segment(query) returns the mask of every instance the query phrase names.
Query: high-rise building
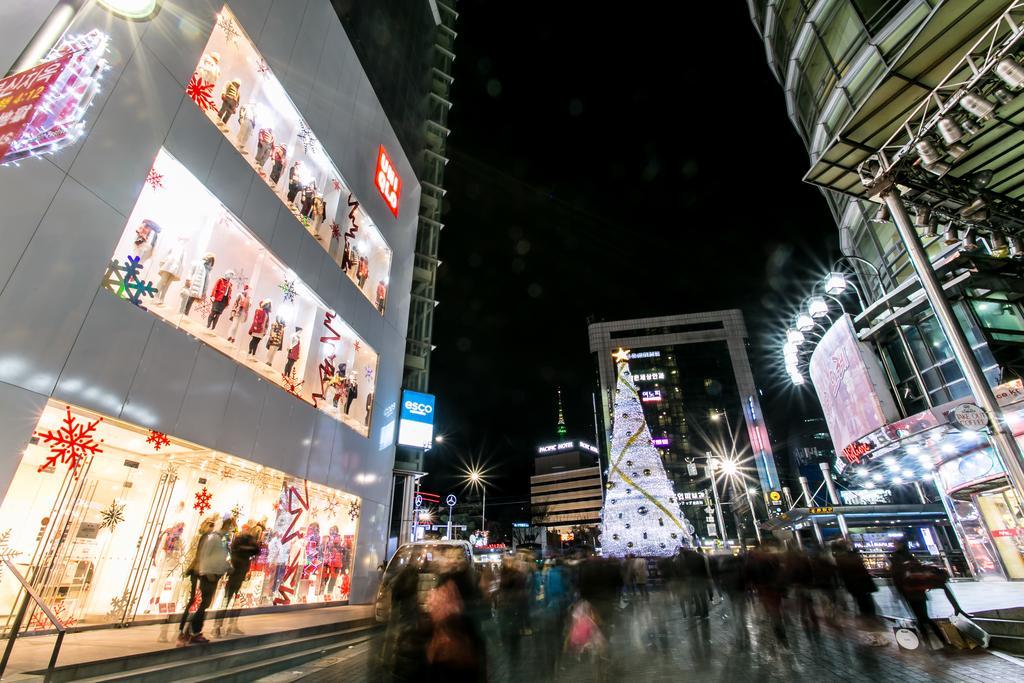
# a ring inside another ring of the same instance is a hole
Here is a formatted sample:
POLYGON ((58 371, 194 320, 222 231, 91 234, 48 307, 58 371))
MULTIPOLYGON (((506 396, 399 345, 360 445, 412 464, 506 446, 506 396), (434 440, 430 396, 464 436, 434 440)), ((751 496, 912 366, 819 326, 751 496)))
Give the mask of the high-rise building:
MULTIPOLYGON (((614 353, 621 348, 629 351, 629 364, 655 447, 659 448, 679 501, 698 537, 720 536, 711 508, 717 494, 738 509, 746 506, 744 488, 757 488, 760 495, 779 489, 780 483, 761 410, 759 397, 747 353, 747 333, 741 311, 730 310, 596 323, 589 325, 590 349, 595 356, 600 388, 601 427, 605 444, 611 439, 616 379, 614 353), (709 472, 709 467, 734 461, 739 468, 735 477, 724 471, 709 472), (714 488, 710 474, 716 475, 714 488)), ((727 530, 736 528, 735 520, 726 520, 732 513, 722 513, 727 530)))
MULTIPOLYGON (((783 0, 749 3, 753 24, 764 41, 769 67, 783 87, 787 110, 811 157, 805 180, 822 188, 840 232, 841 258, 821 277, 800 317, 780 323, 780 344, 795 384, 811 379, 822 404, 836 456, 833 468, 851 489, 885 490, 898 500, 919 502, 923 510, 950 511, 945 527, 956 534, 972 575, 1024 578, 1024 553, 1009 539, 1024 531, 1024 514, 1008 491, 1021 457, 1013 439, 1024 434, 1019 378, 1024 370, 1024 313, 1018 293, 1024 283, 1020 238, 1024 217, 1020 202, 1019 133, 1010 121, 1022 106, 1018 91, 1024 75, 1018 56, 1022 7, 1006 0, 948 1, 783 0), (997 448, 973 434, 970 421, 953 416, 979 411, 976 405, 980 404, 997 448)), ((930 541, 913 528, 907 538, 925 553, 930 541)))
MULTIPOLYGON (((404 66, 401 53, 371 64, 381 22, 409 44, 429 47, 453 13, 439 0, 384 14, 384 3, 332 3, 327 0, 210 3, 203 0, 135 2, 9 2, 0 12, 0 60, 11 75, 0 84, 0 198, 8 209, 0 281, 0 411, 6 467, 0 468, 0 534, 7 554, 52 609, 81 625, 117 624, 179 612, 189 605, 180 566, 204 519, 265 528, 266 560, 255 563, 238 599, 242 607, 371 600, 384 557, 397 421, 414 284, 421 266, 423 148, 432 139, 427 107, 433 52, 404 66)), ((0 601, 0 614, 15 612, 13 591, 0 601)))

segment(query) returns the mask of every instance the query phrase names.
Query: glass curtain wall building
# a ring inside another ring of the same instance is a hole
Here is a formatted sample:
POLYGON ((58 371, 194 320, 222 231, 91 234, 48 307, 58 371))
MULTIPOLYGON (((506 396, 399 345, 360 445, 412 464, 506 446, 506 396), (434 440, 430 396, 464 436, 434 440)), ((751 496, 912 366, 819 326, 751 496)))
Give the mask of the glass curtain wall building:
MULTIPOLYGON (((832 268, 856 276, 857 297, 842 297, 861 341, 867 341, 882 364, 900 420, 886 425, 885 447, 868 435, 851 445, 855 461, 844 461, 844 445, 837 444, 837 466, 852 484, 863 484, 857 476, 892 483, 888 474, 874 470, 872 462, 887 456, 906 475, 917 471, 924 481, 928 499, 944 502, 975 575, 1024 576, 1020 551, 1006 540, 1024 529, 1024 515, 1003 496, 1008 480, 992 450, 951 428, 946 416, 951 408, 970 399, 971 393, 949 345, 921 291, 898 231, 878 202, 866 199, 856 171, 858 164, 882 146, 1012 4, 1006 0, 954 2, 939 0, 752 0, 748 3, 754 27, 764 41, 768 65, 782 87, 789 116, 810 155, 806 180, 821 187, 839 230, 842 257, 832 268), (918 464, 926 456, 932 459, 922 472, 918 464)), ((971 347, 1019 439, 1024 430, 1017 417, 1020 379, 1024 370, 1024 309, 1020 308, 1024 271, 1005 244, 911 209, 921 241, 971 347)), ((981 138, 971 136, 978 122, 960 111, 953 115, 963 126, 965 146, 943 141, 962 157, 981 138)), ((970 165, 999 172, 1015 164, 1013 153, 1001 158, 970 159, 970 165)), ((1007 95, 997 106, 1018 109, 1020 104, 1007 95)), ((899 484, 908 485, 913 477, 901 476, 899 484)))

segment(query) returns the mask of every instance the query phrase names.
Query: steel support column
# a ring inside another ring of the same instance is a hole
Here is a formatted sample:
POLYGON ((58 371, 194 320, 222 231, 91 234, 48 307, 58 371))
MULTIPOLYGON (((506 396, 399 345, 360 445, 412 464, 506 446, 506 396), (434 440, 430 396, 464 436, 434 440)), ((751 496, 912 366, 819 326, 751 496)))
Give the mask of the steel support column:
MULTIPOLYGON (((808 507, 813 507, 815 502, 809 488, 808 478, 801 476, 798 478, 808 507)), ((823 536, 818 521, 812 518, 812 524, 816 539, 820 547, 824 548, 823 536)))

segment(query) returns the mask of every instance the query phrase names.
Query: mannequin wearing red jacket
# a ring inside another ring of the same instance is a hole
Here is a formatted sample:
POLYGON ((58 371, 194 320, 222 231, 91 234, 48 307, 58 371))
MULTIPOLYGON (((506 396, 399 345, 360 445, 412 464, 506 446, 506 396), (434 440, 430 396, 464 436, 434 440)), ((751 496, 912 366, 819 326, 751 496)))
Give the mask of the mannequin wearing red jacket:
POLYGON ((259 343, 266 334, 269 328, 271 307, 271 302, 266 299, 262 299, 255 311, 252 323, 248 331, 251 338, 249 345, 249 356, 255 356, 259 343))
POLYGON ((211 296, 211 311, 208 317, 207 324, 208 329, 215 329, 221 315, 230 302, 232 291, 232 280, 235 274, 232 270, 228 270, 215 283, 211 296))

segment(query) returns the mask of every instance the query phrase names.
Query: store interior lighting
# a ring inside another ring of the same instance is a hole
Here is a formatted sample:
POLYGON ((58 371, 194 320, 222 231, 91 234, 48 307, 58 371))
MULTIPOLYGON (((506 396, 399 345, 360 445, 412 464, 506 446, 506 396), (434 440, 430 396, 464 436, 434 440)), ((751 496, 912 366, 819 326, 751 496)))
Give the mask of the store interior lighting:
POLYGON ((790 328, 787 332, 787 341, 798 346, 804 343, 805 339, 804 334, 800 331, 794 328, 790 328))
POLYGON ((816 324, 811 316, 805 313, 802 313, 796 317, 795 325, 796 329, 802 332, 807 332, 812 331, 816 324))
POLYGON ((1024 86, 1024 68, 1020 64, 1010 57, 1006 57, 998 62, 995 67, 994 71, 998 78, 1004 82, 1010 89, 1017 90, 1024 86))
POLYGON ((969 113, 976 117, 981 121, 985 121, 992 117, 996 106, 986 98, 973 92, 967 92, 961 98, 959 102, 960 106, 969 113))
POLYGON ((963 135, 963 130, 952 117, 942 117, 937 123, 937 128, 945 143, 949 145, 959 142, 963 135))

